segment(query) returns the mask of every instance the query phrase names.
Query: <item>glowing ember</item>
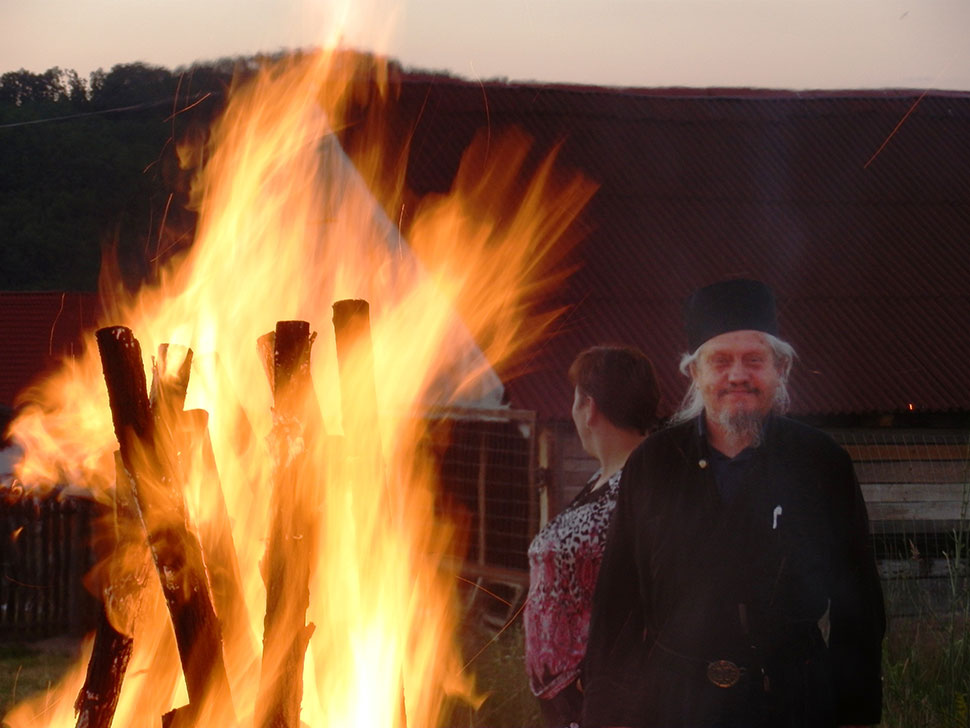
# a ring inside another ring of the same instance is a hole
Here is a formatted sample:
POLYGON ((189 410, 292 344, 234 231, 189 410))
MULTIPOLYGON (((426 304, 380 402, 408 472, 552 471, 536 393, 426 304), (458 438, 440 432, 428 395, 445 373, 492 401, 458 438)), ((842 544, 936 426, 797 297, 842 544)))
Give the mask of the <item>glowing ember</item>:
MULTIPOLYGON (((403 237, 386 214, 399 209, 404 167, 387 172, 388 160, 403 157, 372 139, 351 162, 335 139, 345 111, 364 89, 378 111, 387 100, 386 70, 379 62, 343 52, 322 52, 264 68, 251 81, 234 90, 206 148, 181 150, 186 163, 204 159, 193 186, 193 203, 199 213, 196 241, 188 254, 162 274, 161 283, 129 300, 118 294, 108 301, 112 316, 103 324, 129 326, 147 355, 168 342, 194 351, 185 408, 206 410, 210 446, 182 456, 186 521, 203 544, 225 642, 223 650, 234 712, 241 725, 252 725, 258 702, 262 656, 267 541, 271 532, 271 495, 281 467, 299 461, 285 476, 314 523, 307 620, 315 626, 306 651, 301 719, 310 726, 403 727, 402 689, 409 726, 436 726, 449 694, 473 699, 474 688, 461 671, 453 639, 456 620, 452 577, 441 564, 455 549, 453 528, 434 517, 434 469, 422 450, 423 407, 459 402, 496 402, 500 385, 493 368, 508 365, 539 335, 550 316, 526 316, 531 304, 558 279, 551 274, 570 224, 593 192, 589 182, 554 175, 551 158, 526 180, 527 140, 513 134, 469 149, 451 193, 419 204, 403 237), (280 457, 279 414, 255 342, 283 320, 306 320, 318 334, 309 369, 322 431, 286 442, 293 456, 280 457), (338 359, 330 323, 332 303, 342 299, 369 300, 373 347, 352 347, 338 359), (214 528, 230 522, 232 564, 213 557, 214 528), (223 601, 227 584, 238 584, 240 599, 223 601), (366 392, 376 389, 377 426, 366 392), (357 451, 368 447, 383 457, 375 462, 357 451)), ((107 504, 116 500, 115 439, 100 360, 92 336, 86 354, 29 394, 36 403, 15 422, 14 433, 27 447, 19 478, 37 488, 65 480, 84 485, 107 504)), ((172 627, 138 519, 112 518, 103 528, 128 527, 116 534, 118 548, 91 578, 109 593, 107 611, 115 630, 133 636, 133 648, 113 726, 157 726, 162 715, 188 701, 172 627)), ((54 692, 19 707, 6 717, 11 726, 75 726, 74 702, 84 677, 87 655, 54 692)), ((187 351, 174 345, 156 365, 157 380, 177 374, 187 351)), ((179 511, 166 501, 153 506, 169 519, 179 511)), ((205 433, 206 415, 193 419, 195 435, 205 433)))

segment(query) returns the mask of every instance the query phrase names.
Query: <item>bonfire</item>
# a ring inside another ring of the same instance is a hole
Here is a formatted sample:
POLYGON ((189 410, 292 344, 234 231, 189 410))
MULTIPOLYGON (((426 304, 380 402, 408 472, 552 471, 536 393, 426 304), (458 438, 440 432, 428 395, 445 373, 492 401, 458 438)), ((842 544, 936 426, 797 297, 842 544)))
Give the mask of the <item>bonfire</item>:
POLYGON ((182 163, 195 169, 190 202, 198 214, 195 240, 188 252, 168 262, 155 283, 130 296, 118 281, 103 280, 104 321, 86 340, 86 351, 34 388, 12 431, 27 451, 17 476, 26 487, 42 489, 65 480, 85 488, 105 507, 95 533, 101 560, 87 581, 102 604, 101 620, 76 666, 50 693, 16 707, 5 719, 12 726, 367 726, 393 728, 439 726, 449 699, 476 700, 472 670, 465 670, 456 647, 455 565, 463 539, 436 505, 437 487, 424 414, 431 406, 500 407, 502 373, 520 361, 556 313, 541 310, 542 295, 565 276, 560 263, 571 224, 593 192, 591 183, 556 169, 553 158, 528 165, 529 140, 513 131, 486 129, 466 153, 450 192, 403 208, 406 149, 388 149, 378 116, 394 101, 394 82, 382 60, 335 50, 303 54, 266 65, 232 88, 225 110, 203 145, 179 148, 182 163), (351 123, 374 132, 351 158, 340 145, 337 133, 351 123))

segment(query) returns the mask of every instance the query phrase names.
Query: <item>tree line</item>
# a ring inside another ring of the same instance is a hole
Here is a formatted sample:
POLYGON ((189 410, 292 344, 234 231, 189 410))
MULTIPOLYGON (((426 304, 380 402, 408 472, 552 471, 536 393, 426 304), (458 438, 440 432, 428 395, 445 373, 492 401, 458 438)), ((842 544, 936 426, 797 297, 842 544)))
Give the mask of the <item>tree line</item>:
MULTIPOLYGON (((104 262, 116 266, 126 284, 135 289, 150 277, 164 259, 190 245, 194 237, 195 214, 185 208, 193 170, 180 169, 176 149, 179 142, 203 143, 212 123, 224 108, 231 85, 254 74, 261 65, 301 51, 271 55, 228 58, 172 69, 140 63, 114 65, 109 72, 99 68, 83 80, 74 70, 53 67, 40 74, 22 70, 0 74, 0 290, 94 291, 104 262)), ((444 78, 448 72, 406 69, 392 59, 387 68, 395 78, 444 78)), ((364 119, 369 102, 366 94, 353 100, 364 119)), ((374 60, 370 53, 347 50, 351 54, 374 60)))
POLYGON ((203 134, 221 109, 234 74, 253 70, 255 59, 228 59, 175 70, 140 63, 117 65, 107 72, 99 69, 83 80, 75 71, 54 67, 40 74, 21 70, 0 75, 0 290, 96 290, 103 250, 109 250, 130 284, 135 286, 148 275, 161 249, 177 250, 180 240, 191 240, 194 217, 183 208, 188 173, 179 169, 174 143, 192 134, 203 134))

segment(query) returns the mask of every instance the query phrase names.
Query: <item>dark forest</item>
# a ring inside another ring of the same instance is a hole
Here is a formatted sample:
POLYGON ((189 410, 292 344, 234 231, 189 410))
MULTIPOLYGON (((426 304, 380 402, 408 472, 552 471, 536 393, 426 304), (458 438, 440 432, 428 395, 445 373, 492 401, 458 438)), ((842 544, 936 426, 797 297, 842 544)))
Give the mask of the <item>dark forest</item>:
POLYGON ((0 75, 0 290, 96 290, 103 257, 117 262, 129 285, 137 285, 155 264, 190 241, 195 216, 185 209, 185 194, 191 171, 179 169, 176 145, 190 139, 199 140, 223 106, 233 77, 253 71, 256 60, 228 59, 172 71, 139 63, 115 66, 109 71, 97 70, 85 81, 75 71, 52 68, 41 74, 21 70, 0 75))

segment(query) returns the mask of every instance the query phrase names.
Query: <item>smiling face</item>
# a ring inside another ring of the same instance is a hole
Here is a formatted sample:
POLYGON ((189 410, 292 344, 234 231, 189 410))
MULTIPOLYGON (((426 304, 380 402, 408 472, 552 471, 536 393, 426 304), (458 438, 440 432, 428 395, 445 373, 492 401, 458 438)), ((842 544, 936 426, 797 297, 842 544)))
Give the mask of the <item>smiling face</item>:
POLYGON ((757 331, 743 330, 725 333, 714 337, 703 344, 696 362, 690 366, 690 373, 703 398, 708 423, 714 426, 728 427, 730 423, 762 421, 771 412, 777 389, 781 380, 781 372, 772 350, 764 334, 757 331))

